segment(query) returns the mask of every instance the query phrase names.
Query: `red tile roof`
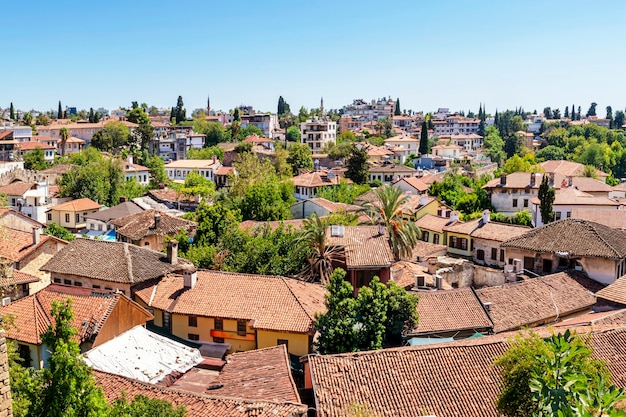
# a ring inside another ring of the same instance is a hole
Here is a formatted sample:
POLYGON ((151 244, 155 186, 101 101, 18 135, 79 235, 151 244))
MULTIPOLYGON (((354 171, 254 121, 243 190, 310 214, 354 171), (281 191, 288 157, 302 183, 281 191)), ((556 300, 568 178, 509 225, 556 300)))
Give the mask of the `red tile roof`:
POLYGON ((598 291, 596 294, 597 297, 624 305, 626 305, 626 274, 625 276, 620 277, 614 282, 606 287, 598 291))
POLYGON ((229 319, 250 320, 252 328, 299 333, 312 333, 315 313, 325 311, 324 298, 325 289, 320 285, 283 277, 232 273, 204 270, 198 270, 197 275, 197 282, 194 288, 184 290, 183 280, 182 276, 170 276, 162 279, 159 283, 139 290, 135 295, 148 305, 171 313, 229 319))
POLYGON ((407 178, 404 178, 400 179, 393 183, 396 185, 401 182, 405 182, 411 186, 412 187, 421 192, 424 192, 428 190, 429 186, 428 184, 427 184, 419 178, 417 177, 411 177, 407 178))
POLYGON ((5 194, 9 196, 21 196, 25 194, 29 190, 37 186, 37 183, 13 182, 13 183, 0 187, 0 193, 5 194))
POLYGON ((43 143, 37 142, 22 142, 19 144, 19 148, 23 151, 30 151, 39 148, 46 150, 51 150, 56 148, 54 146, 43 143))
POLYGON ((489 313, 494 325, 494 332, 500 332, 519 329, 524 326, 532 327, 554 321, 573 313, 590 309, 596 303, 596 297, 567 274, 577 274, 573 272, 569 273, 562 272, 538 278, 533 278, 525 281, 494 287, 488 287, 477 290, 477 294, 482 303, 491 303, 489 313))
POLYGON ((0 229, 0 257, 16 262, 20 261, 37 249, 41 247, 44 243, 51 239, 57 239, 47 235, 41 235, 39 243, 35 245, 33 240, 33 236, 32 232, 24 232, 19 230, 7 228, 0 229))
POLYGON ((626 210, 599 210, 591 208, 572 208, 571 215, 572 218, 595 222, 615 229, 626 230, 626 210))
POLYGON ((159 386, 99 371, 94 371, 97 383, 101 386, 108 400, 112 401, 123 396, 124 394, 132 398, 138 395, 143 395, 147 397, 169 401, 176 407, 183 405, 187 410, 187 417, 202 417, 209 416, 232 417, 274 417, 278 416, 293 417, 306 417, 307 406, 301 404, 285 402, 281 403, 243 399, 220 398, 219 394, 203 395, 159 386))
POLYGON ((348 269, 363 267, 374 267, 372 266, 385 267, 390 266, 394 261, 394 257, 389 245, 387 232, 379 234, 379 226, 337 226, 343 230, 343 236, 332 236, 332 226, 327 229, 327 245, 332 246, 344 247, 345 261, 348 269))
MULTIPOLYGON (((419 228, 440 233, 443 233, 444 226, 445 227, 453 224, 450 218, 443 217, 430 214, 426 214, 415 222, 419 228)), ((460 223, 464 222, 458 221, 460 223)))
POLYGON ((471 232, 471 237, 476 238, 502 242, 515 237, 521 236, 533 229, 528 227, 490 221, 471 232))
POLYGON ((129 239, 134 240, 139 240, 149 236, 157 235, 155 236, 173 235, 184 229, 191 237, 195 236, 195 232, 197 228, 197 223, 176 217, 167 214, 153 209, 148 210, 142 211, 112 220, 109 222, 116 227, 116 233, 129 239))
MULTIPOLYGON (((78 331, 78 339, 82 342, 97 334, 104 324, 115 305, 125 295, 109 292, 96 292, 92 289, 66 286, 53 284, 34 294, 13 302, 6 306, 0 307, 0 315, 4 316, 9 315, 14 316, 13 326, 8 327, 7 337, 23 342, 37 345, 41 343, 40 335, 46 331, 47 327, 53 323, 53 318, 51 314, 52 305, 53 301, 64 301, 71 297, 74 316, 72 324, 78 331)), ((147 319, 149 315, 146 311, 147 319)))
MULTIPOLYGON (((329 177, 327 172, 315 171, 298 175, 290 179, 294 184, 295 186, 306 187, 320 187, 334 185, 339 185, 341 178, 336 175, 329 177)), ((344 179, 345 182, 351 183, 350 179, 344 179)))
POLYGON ((82 198, 74 200, 59 204, 50 208, 50 210, 61 211, 71 211, 75 212, 80 211, 96 210, 103 206, 88 198, 82 198))
POLYGON ((40 281, 38 277, 16 270, 11 269, 8 277, 0 277, 0 287, 5 287, 14 285, 25 284, 31 283, 40 281))
POLYGON ((462 331, 466 330, 483 331, 493 328, 493 323, 487 314, 481 302, 471 288, 464 288, 455 290, 419 291, 413 292, 420 297, 417 307, 419 318, 417 327, 409 332, 413 335, 423 335, 437 333, 462 331))
MULTIPOLYGON (((548 160, 540 164, 543 168, 546 173, 557 173, 566 176, 579 176, 584 169, 584 165, 576 162, 561 160, 548 160)), ((605 177, 608 175, 601 171, 597 171, 600 177, 605 177)))

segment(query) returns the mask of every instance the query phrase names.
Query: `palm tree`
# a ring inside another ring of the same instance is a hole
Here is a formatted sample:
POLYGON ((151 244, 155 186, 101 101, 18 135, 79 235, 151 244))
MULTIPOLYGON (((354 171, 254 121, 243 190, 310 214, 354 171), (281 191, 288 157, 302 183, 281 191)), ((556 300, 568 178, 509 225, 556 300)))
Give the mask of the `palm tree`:
POLYGON ((377 199, 365 203, 361 211, 367 215, 374 223, 378 223, 384 225, 387 230, 389 237, 389 244, 396 260, 410 257, 413 249, 421 235, 421 232, 414 222, 403 218, 404 213, 402 207, 407 202, 408 198, 399 188, 384 185, 373 191, 377 199))
POLYGON ((308 281, 319 281, 325 287, 328 283, 333 270, 332 262, 338 258, 339 254, 339 249, 333 246, 329 246, 327 239, 328 221, 319 218, 317 214, 313 214, 310 218, 304 220, 304 228, 300 235, 295 242, 300 246, 299 250, 307 250, 310 252, 307 258, 308 264, 304 270, 299 274, 299 278, 308 281))
POLYGON ((60 129, 61 144, 60 142, 61 152, 61 156, 65 156, 66 146, 67 140, 69 139, 70 135, 69 130, 65 127, 64 127, 60 129))

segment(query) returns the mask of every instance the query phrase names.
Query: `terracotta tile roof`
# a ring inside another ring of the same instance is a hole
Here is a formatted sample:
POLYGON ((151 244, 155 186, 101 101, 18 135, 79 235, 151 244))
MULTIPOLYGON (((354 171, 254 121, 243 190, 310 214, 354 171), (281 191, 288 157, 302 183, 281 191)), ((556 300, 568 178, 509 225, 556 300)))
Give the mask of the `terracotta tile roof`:
POLYGON ((576 188, 584 192, 606 192, 607 194, 615 188, 612 187, 603 182, 593 178, 587 177, 572 177, 572 185, 576 188))
POLYGON ((24 232, 20 230, 5 227, 0 232, 0 257, 12 261, 17 262, 29 255, 49 240, 54 238, 48 235, 41 234, 39 244, 34 244, 32 232, 24 232))
POLYGON ((122 217, 132 214, 135 214, 143 211, 143 209, 136 204, 132 202, 127 201, 119 204, 113 207, 93 213, 89 214, 84 217, 87 219, 92 219, 101 221, 106 222, 122 217))
POLYGON ((507 240, 501 246, 507 248, 514 248, 537 252, 549 253, 566 252, 571 256, 596 257, 614 259, 621 259, 626 257, 626 233, 594 222, 576 219, 564 219, 533 229, 521 236, 507 240))
POLYGON ((417 172, 414 168, 408 167, 404 165, 398 164, 389 164, 387 165, 374 166, 370 167, 370 173, 411 173, 413 174, 417 172))
MULTIPOLYGON (((229 398, 244 398, 248 400, 261 401, 301 403, 297 388, 291 375, 290 360, 285 345, 279 345, 274 347, 235 353, 227 357, 227 362, 216 379, 211 382, 212 385, 223 385, 221 388, 204 392, 208 394, 229 398)), ((176 382, 171 388, 177 388, 176 382)))
POLYGON ((34 294, 0 307, 0 316, 14 315, 14 327, 9 327, 7 336, 12 339, 37 345, 41 343, 40 335, 46 331, 47 327, 53 323, 51 312, 53 301, 64 301, 71 297, 74 314, 73 325, 78 331, 78 339, 82 342, 97 334, 104 324, 115 305, 123 295, 118 293, 106 292, 97 292, 92 289, 59 285, 53 284, 34 294))
POLYGON ((20 196, 24 195, 27 191, 31 189, 36 188, 37 184, 35 183, 16 182, 0 187, 0 193, 5 194, 9 196, 20 196))
POLYGON ((416 291, 412 293, 419 296, 417 308, 419 319, 417 327, 408 333, 414 335, 420 335, 468 330, 484 331, 493 327, 493 323, 487 314, 481 302, 471 288, 431 291, 416 291))
MULTIPOLYGON (((439 344, 333 355, 308 355, 317 406, 317 415, 321 417, 344 417, 352 404, 367 404, 370 412, 378 417, 411 417, 427 415, 439 416, 488 417, 499 417, 495 404, 501 389, 501 381, 497 369, 491 364, 508 349, 507 338, 497 335, 439 344)), ((613 376, 613 382, 619 387, 626 387, 626 329, 609 329, 593 332, 591 339, 594 357, 605 360, 613 376)))
POLYGON ((432 256, 443 256, 447 253, 447 248, 445 245, 437 244, 426 242, 419 240, 414 247, 412 251, 412 260, 416 260, 419 258, 425 259, 432 256))
POLYGON ((358 206, 338 202, 334 202, 323 198, 312 198, 305 201, 308 203, 312 203, 321 207, 332 213, 339 211, 353 212, 358 210, 361 208, 358 206))
POLYGON ((611 301, 621 304, 626 305, 626 274, 625 276, 620 277, 614 282, 606 287, 598 291, 596 294, 596 297, 611 301))
POLYGON ((116 228, 116 233, 132 240, 139 240, 152 235, 160 236, 167 235, 172 235, 178 233, 181 229, 185 230, 193 237, 197 228, 197 223, 176 217, 151 209, 142 211, 112 220, 111 222, 116 228))
POLYGON ((426 214, 414 223, 421 229, 443 233, 443 228, 449 225, 452 225, 451 220, 448 218, 438 216, 430 214, 426 214))
POLYGON ((605 311, 601 312, 593 311, 586 313, 569 317, 560 322, 550 325, 553 327, 566 327, 571 328, 577 326, 603 326, 607 325, 620 327, 624 327, 626 324, 626 309, 621 309, 617 310, 605 311))
MULTIPOLYGON (((548 160, 540 164, 543 168, 546 173, 557 173, 566 176, 580 176, 584 169, 584 165, 576 162, 561 160, 548 160)), ((601 171, 597 171, 599 177, 605 177, 608 175, 601 171)))
MULTIPOLYGON (((604 196, 595 196, 579 190, 570 186, 569 188, 563 188, 555 192, 555 197, 553 205, 579 205, 602 206, 614 207, 616 208, 621 204, 604 196)), ((538 197, 535 197, 530 200, 534 205, 539 205, 540 201, 538 197)))
POLYGON ((88 198, 82 198, 74 200, 59 204, 50 208, 50 210, 61 211, 74 211, 72 212, 81 211, 94 210, 98 209, 103 206, 88 198))
POLYGON ((58 142, 61 140, 58 138, 53 138, 48 136, 40 135, 36 135, 31 138, 31 143, 32 141, 37 142, 58 142))
POLYGON ((626 191, 626 182, 622 182, 617 185, 613 186, 612 189, 616 191, 626 191))
POLYGON ((71 136, 71 137, 67 139, 67 142, 68 144, 73 143, 79 144, 83 144, 87 143, 83 140, 79 138, 71 136))
POLYGON ((256 135, 250 135, 245 138, 243 142, 258 143, 274 143, 274 140, 268 138, 262 137, 260 137, 256 135))
POLYGON ((533 326, 553 321, 569 314, 591 308, 596 303, 596 297, 566 273, 562 272, 539 278, 535 278, 520 282, 494 287, 488 287, 477 290, 478 297, 484 303, 491 303, 489 314, 494 324, 494 332, 500 332, 518 329, 524 326, 533 326))
POLYGON ((6 207, 2 208, 0 206, 0 218, 3 218, 9 214, 20 218, 20 220, 24 220, 30 225, 38 225, 41 227, 45 227, 45 224, 38 221, 22 213, 10 208, 6 207))
POLYGON ((494 241, 503 242, 511 238, 521 236, 533 229, 528 227, 490 221, 475 230, 470 234, 474 238, 486 239, 494 241))
POLYGON ((407 178, 404 178, 400 179, 392 184, 396 185, 401 182, 405 182, 412 187, 421 192, 424 192, 428 190, 429 186, 429 185, 425 183, 422 179, 415 177, 411 177, 407 178))
POLYGON ((394 153, 384 147, 378 147, 372 146, 367 149, 367 153, 368 157, 385 156, 394 156, 394 153))
MULTIPOLYGON (((538 189, 541 184, 544 173, 535 173, 535 182, 534 186, 530 187, 531 177, 532 173, 522 172, 514 172, 506 176, 506 185, 500 185, 501 179, 500 177, 491 180, 485 184, 482 188, 487 189, 495 188, 514 189, 525 189, 527 188, 538 189)), ((556 174, 554 181, 554 188, 559 189, 563 181, 563 180, 567 181, 566 177, 560 174, 556 174)))
POLYGON ((143 172, 150 171, 150 168, 145 167, 138 164, 131 164, 127 162, 124 162, 123 165, 124 172, 128 173, 129 172, 143 172))
POLYGON ((435 182, 443 182, 443 178, 437 175, 425 175, 419 178, 426 184, 429 185, 435 182))
MULTIPOLYGON (((328 177, 328 173, 324 171, 314 171, 295 176, 289 180, 293 182, 295 186, 306 187, 318 187, 334 185, 338 185, 341 179, 339 176, 335 175, 331 177, 328 177)), ((351 181, 347 179, 343 180, 351 183, 351 181)))
POLYGON ((221 165, 219 160, 208 159, 210 160, 177 160, 169 162, 165 166, 166 169, 178 168, 183 169, 204 169, 211 168, 215 169, 217 165, 221 165))
POLYGON ((314 313, 324 311, 324 288, 317 284, 308 283, 284 277, 230 273, 217 271, 199 270, 197 274, 197 283, 193 289, 184 290, 182 276, 172 276, 164 278, 158 283, 137 291, 135 295, 147 304, 156 308, 178 314, 234 319, 250 320, 252 328, 301 333, 313 333, 314 313))
POLYGON ((149 280, 159 278, 169 273, 182 270, 191 266, 189 262, 181 258, 173 265, 167 262, 165 254, 145 248, 132 245, 128 243, 110 242, 88 239, 75 239, 66 246, 41 268, 41 270, 53 273, 65 274, 96 279, 104 281, 131 284, 135 284, 149 280))
POLYGON ((434 278, 427 272, 427 268, 420 265, 414 262, 406 261, 399 261, 394 264, 391 269, 391 279, 398 285, 406 289, 412 289, 415 285, 416 280, 414 275, 425 275, 425 283, 434 286, 434 278))
POLYGON ((69 164, 58 164, 60 165, 55 165, 51 167, 41 171, 39 171, 39 173, 44 174, 62 174, 68 171, 69 170, 74 169, 74 166, 69 164))
POLYGON ((395 261, 389 245, 387 232, 381 235, 378 226, 339 226, 343 231, 343 236, 332 236, 332 226, 327 229, 327 245, 334 246, 343 247, 345 256, 346 265, 348 269, 369 266, 389 266, 395 261))
POLYGON ((11 270, 9 277, 0 277, 0 287, 5 287, 14 285, 25 284, 31 283, 39 281, 39 278, 33 275, 28 274, 18 270, 11 270))
POLYGON ((230 174, 234 172, 235 171, 234 167, 230 166, 231 167, 226 166, 222 166, 215 171, 215 175, 220 175, 225 176, 230 174))
POLYGON ((595 222, 615 229, 626 230, 626 210, 600 210, 588 208, 572 208, 571 215, 572 218, 595 222))
POLYGON ((195 196, 189 196, 182 193, 176 190, 169 188, 165 188, 163 189, 157 189, 148 191, 148 194, 154 199, 158 201, 176 202, 177 201, 184 202, 197 200, 195 196))
POLYGON ((482 225, 482 219, 478 218, 467 222, 456 222, 450 225, 442 227, 444 231, 462 234, 469 235, 476 229, 482 225))
POLYGON ((159 386, 99 371, 94 371, 97 383, 102 387, 107 399, 111 402, 125 394, 132 398, 138 395, 143 395, 147 397, 170 401, 175 407, 183 405, 187 410, 187 417, 219 416, 224 417, 274 417, 278 416, 293 417, 306 417, 307 406, 294 403, 276 403, 268 401, 259 401, 244 399, 235 399, 221 398, 217 395, 203 395, 159 386))
POLYGON ((35 141, 36 142, 22 142, 19 144, 19 148, 23 151, 30 151, 39 148, 46 150, 50 150, 55 149, 55 147, 44 143, 40 143, 35 141))

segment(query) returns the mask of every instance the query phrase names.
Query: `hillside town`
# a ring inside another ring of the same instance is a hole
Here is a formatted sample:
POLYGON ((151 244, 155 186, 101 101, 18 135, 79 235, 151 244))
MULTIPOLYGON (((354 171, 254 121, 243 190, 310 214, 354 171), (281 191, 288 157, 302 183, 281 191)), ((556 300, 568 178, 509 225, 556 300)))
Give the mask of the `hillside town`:
POLYGON ((294 113, 281 95, 276 112, 261 112, 246 104, 227 111, 207 107, 187 112, 181 96, 170 110, 133 102, 128 108, 78 110, 58 103, 58 110, 0 109, 0 244, 3 331, 0 346, 0 416, 36 415, 36 398, 46 398, 54 385, 57 402, 67 382, 96 413, 153 399, 186 416, 526 416, 544 400, 549 408, 559 401, 536 394, 555 388, 537 375, 552 366, 550 348, 563 353, 563 382, 571 371, 583 385, 564 382, 574 405, 610 395, 614 400, 593 407, 604 415, 622 415, 614 404, 626 397, 626 123, 623 111, 607 107, 605 118, 593 102, 586 113, 574 105, 559 109, 489 111, 482 102, 476 112, 441 108, 416 111, 402 108, 399 98, 356 99, 339 109, 311 108, 294 113), (546 362, 519 363, 523 349, 546 362))

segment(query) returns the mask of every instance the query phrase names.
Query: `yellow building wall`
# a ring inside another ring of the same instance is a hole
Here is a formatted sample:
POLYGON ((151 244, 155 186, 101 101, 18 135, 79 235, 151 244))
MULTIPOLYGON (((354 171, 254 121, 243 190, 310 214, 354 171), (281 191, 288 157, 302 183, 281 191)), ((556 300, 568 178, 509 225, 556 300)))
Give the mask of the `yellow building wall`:
POLYGON ((414 214, 413 218, 414 222, 425 216, 426 214, 437 215, 437 212, 440 205, 439 201, 435 199, 419 210, 414 214))
POLYGON ((89 214, 97 212, 99 210, 90 210, 83 212, 78 212, 80 221, 76 222, 75 214, 76 216, 77 212, 72 211, 52 210, 48 213, 52 214, 52 220, 48 220, 48 225, 51 221, 66 228, 71 229, 81 229, 86 227, 86 222, 83 216, 89 214), (69 223, 65 219, 65 215, 69 213, 69 223))
POLYGON ((468 257, 472 257, 472 239, 470 235, 451 232, 447 232, 447 247, 448 253, 468 257), (459 248, 451 247, 450 242, 452 241, 452 237, 463 238, 467 239, 467 246, 465 250, 459 248))
MULTIPOLYGON (((173 314, 171 319, 172 333, 176 336, 183 338, 188 339, 189 334, 198 334, 200 341, 214 341, 211 332, 214 328, 214 322, 213 318, 203 317, 197 316, 197 327, 189 327, 188 315, 173 314)), ((247 336, 239 336, 237 333, 237 320, 227 319, 223 319, 223 328, 220 332, 225 333, 231 337, 224 337, 224 343, 232 345, 227 353, 257 349, 256 331, 249 327, 248 321, 246 327, 247 336)))
POLYGON ((306 355, 311 352, 309 341, 309 335, 307 334, 291 333, 279 332, 264 330, 257 330, 257 336, 258 348, 260 349, 268 347, 277 346, 278 344, 278 339, 288 340, 287 350, 291 354, 301 356, 306 355))

